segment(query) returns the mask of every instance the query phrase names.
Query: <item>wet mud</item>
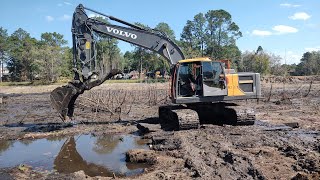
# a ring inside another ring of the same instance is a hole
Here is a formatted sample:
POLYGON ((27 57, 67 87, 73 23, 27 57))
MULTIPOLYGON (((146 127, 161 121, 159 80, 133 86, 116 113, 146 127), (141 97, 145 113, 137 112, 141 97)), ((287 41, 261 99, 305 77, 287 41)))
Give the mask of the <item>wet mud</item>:
MULTIPOLYGON (((169 103, 167 92, 168 84, 104 84, 80 96, 76 104, 75 118, 66 124, 61 121, 50 105, 48 92, 56 86, 40 87, 8 87, 1 89, 2 103, 0 107, 0 156, 13 146, 14 142, 26 141, 30 143, 47 139, 63 138, 54 142, 62 146, 67 141, 72 144, 77 144, 76 136, 89 136, 95 139, 109 135, 116 136, 139 135, 141 139, 135 143, 142 145, 148 143, 147 148, 128 147, 122 155, 122 161, 129 173, 136 170, 135 163, 141 164, 142 174, 136 173, 129 177, 121 171, 114 171, 115 164, 107 168, 99 164, 99 160, 88 161, 82 154, 82 150, 98 148, 94 145, 87 142, 85 148, 75 145, 75 149, 68 150, 80 155, 70 159, 64 159, 65 154, 55 156, 55 158, 62 157, 61 162, 83 160, 83 163, 71 170, 64 168, 55 171, 51 168, 38 169, 33 166, 20 167, 20 164, 0 168, 0 179, 111 179, 115 177, 125 179, 319 179, 320 169, 320 81, 313 81, 311 88, 308 81, 295 81, 285 82, 262 82, 262 93, 265 98, 258 101, 242 101, 234 103, 254 108, 258 119, 253 126, 203 125, 196 129, 189 129, 178 131, 165 131, 160 128, 157 112, 159 106, 169 103), (89 172, 82 169, 94 169, 89 172)), ((101 162, 112 157, 102 157, 101 162)), ((103 148, 96 151, 104 151, 103 148)), ((0 160, 0 164, 6 160, 0 160)))

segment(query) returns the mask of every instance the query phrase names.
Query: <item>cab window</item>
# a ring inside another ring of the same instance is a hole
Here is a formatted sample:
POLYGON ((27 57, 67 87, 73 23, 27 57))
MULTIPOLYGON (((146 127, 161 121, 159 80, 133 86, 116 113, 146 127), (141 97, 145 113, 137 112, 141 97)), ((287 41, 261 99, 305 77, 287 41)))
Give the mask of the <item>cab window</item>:
POLYGON ((212 87, 219 87, 220 89, 220 76, 223 72, 221 65, 219 62, 203 62, 203 81, 204 85, 206 85, 212 87))

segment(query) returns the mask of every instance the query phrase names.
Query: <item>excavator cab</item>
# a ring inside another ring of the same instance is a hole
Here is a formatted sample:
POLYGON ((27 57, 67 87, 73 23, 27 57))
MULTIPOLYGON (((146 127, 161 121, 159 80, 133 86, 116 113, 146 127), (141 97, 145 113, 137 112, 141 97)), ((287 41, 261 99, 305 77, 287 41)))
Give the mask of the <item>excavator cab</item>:
POLYGON ((176 90, 173 91, 175 99, 185 98, 183 99, 190 98, 194 98, 199 99, 208 96, 226 96, 227 94, 225 74, 224 69, 221 63, 222 62, 214 61, 208 58, 197 58, 195 59, 191 59, 181 60, 176 66, 175 72, 177 73, 172 76, 175 77, 172 88, 176 90))
POLYGON ((260 80, 260 75, 257 73, 248 73, 250 72, 237 73, 229 67, 225 67, 225 61, 214 61, 209 58, 196 58, 194 59, 189 59, 181 60, 176 64, 172 75, 171 96, 173 103, 180 104, 205 103, 210 102, 217 102, 237 100, 248 99, 257 99, 261 97, 260 80))

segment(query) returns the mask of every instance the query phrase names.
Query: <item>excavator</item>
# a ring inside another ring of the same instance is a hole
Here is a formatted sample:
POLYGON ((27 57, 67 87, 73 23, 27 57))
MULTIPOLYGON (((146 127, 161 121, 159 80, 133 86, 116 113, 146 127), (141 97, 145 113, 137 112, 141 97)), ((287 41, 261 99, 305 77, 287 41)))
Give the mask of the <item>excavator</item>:
POLYGON ((97 58, 96 43, 97 36, 106 36, 118 39, 146 49, 154 52, 165 58, 171 65, 171 74, 170 93, 171 104, 159 107, 159 117, 161 125, 164 129, 171 130, 178 130, 188 128, 197 127, 201 124, 227 124, 234 125, 241 124, 250 125, 254 124, 255 118, 254 111, 250 108, 239 106, 236 102, 240 100, 257 99, 261 98, 260 74, 248 72, 237 73, 227 68, 225 61, 217 61, 205 57, 190 59, 186 59, 182 51, 174 41, 169 38, 166 34, 157 30, 141 27, 112 16, 107 15, 83 6, 79 4, 74 11, 71 30, 73 43, 73 66, 74 76, 73 80, 66 85, 55 89, 51 92, 50 97, 53 108, 57 110, 63 121, 73 118, 76 98, 86 91, 100 85, 107 80, 120 73, 120 70, 112 69, 107 72, 102 70, 101 61, 97 58), (90 11, 115 22, 121 25, 116 25, 103 22, 95 18, 89 18, 86 11, 90 11))

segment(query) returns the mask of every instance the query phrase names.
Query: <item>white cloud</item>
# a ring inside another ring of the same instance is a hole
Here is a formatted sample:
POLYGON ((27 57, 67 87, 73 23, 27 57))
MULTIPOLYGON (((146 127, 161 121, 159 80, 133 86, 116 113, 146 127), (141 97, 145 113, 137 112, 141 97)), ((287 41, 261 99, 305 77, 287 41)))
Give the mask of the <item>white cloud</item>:
POLYGON ((287 63, 294 63, 298 64, 299 63, 302 56, 301 54, 298 54, 294 52, 290 51, 288 51, 286 56, 288 57, 286 57, 287 59, 286 58, 287 63))
POLYGON ((59 20, 66 21, 71 19, 71 16, 70 15, 64 14, 63 16, 59 18, 59 20))
POLYGON ((294 33, 298 32, 298 29, 295 28, 290 26, 282 25, 276 25, 278 26, 274 26, 272 29, 277 32, 275 33, 278 34, 283 34, 294 33))
POLYGON ((45 17, 48 22, 50 22, 54 20, 55 19, 51 16, 47 16, 45 17))
POLYGON ((265 37, 263 36, 279 35, 291 33, 295 33, 298 32, 298 28, 297 30, 296 28, 284 25, 277 25, 272 28, 273 31, 263 30, 258 30, 256 29, 251 32, 251 35, 256 36, 260 36, 265 37))
POLYGON ((295 52, 288 50, 290 51, 288 51, 281 53, 282 61, 283 64, 299 64, 300 62, 300 58, 301 60, 302 55, 301 53, 295 52))
POLYGON ((72 6, 73 5, 69 2, 65 2, 67 1, 63 2, 64 4, 72 6))
POLYGON ((317 47, 311 47, 305 48, 305 50, 310 52, 313 51, 320 51, 320 46, 315 46, 317 47))
POLYGON ((299 12, 295 13, 293 16, 289 16, 290 19, 297 20, 306 20, 312 17, 308 14, 304 12, 299 12))
POLYGON ((272 32, 268 31, 260 30, 253 30, 252 33, 252 35, 259 36, 268 36, 272 35, 272 32))
POLYGON ((319 25, 314 23, 309 23, 305 25, 310 28, 315 28, 320 27, 320 23, 319 25))
POLYGON ((280 4, 280 6, 292 8, 293 6, 293 8, 302 6, 297 4, 296 4, 282 3, 284 4, 280 4))

